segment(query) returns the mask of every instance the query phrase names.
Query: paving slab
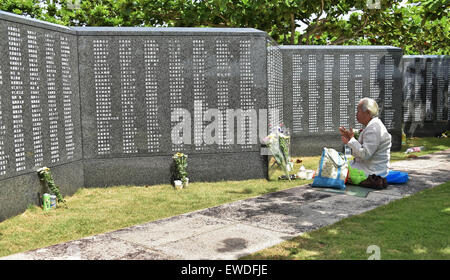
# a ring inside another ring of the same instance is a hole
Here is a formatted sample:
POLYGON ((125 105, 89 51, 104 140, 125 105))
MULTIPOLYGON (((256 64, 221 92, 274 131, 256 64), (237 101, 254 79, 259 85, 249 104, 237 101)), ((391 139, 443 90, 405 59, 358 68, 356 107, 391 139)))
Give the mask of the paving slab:
POLYGON ((325 214, 313 209, 305 208, 305 205, 314 201, 334 196, 336 194, 328 194, 315 191, 316 190, 306 189, 306 186, 296 188, 265 195, 263 200, 257 198, 244 200, 215 207, 210 208, 199 212, 201 214, 252 226, 293 235, 300 234, 312 229, 317 228, 337 219, 335 212, 325 214), (297 196, 292 196, 293 192, 297 196))
POLYGON ((392 195, 370 192, 366 198, 344 195, 339 195, 323 199, 306 205, 307 206, 313 209, 324 209, 324 211, 331 211, 337 213, 341 212, 346 213, 349 215, 353 215, 360 214, 386 204, 390 202, 401 198, 401 196, 392 195))
POLYGON ((204 260, 208 259, 223 260, 238 259, 238 258, 263 249, 280 243, 286 240, 292 239, 294 236, 274 231, 259 228, 239 223, 237 223, 225 227, 221 229, 179 240, 157 248, 168 255, 175 256, 176 258, 188 260, 204 260))
POLYGON ((328 193, 318 192, 309 188, 305 185, 291 189, 267 194, 261 197, 254 198, 238 201, 199 211, 199 213, 210 216, 231 220, 245 220, 254 218, 259 216, 263 216, 273 214, 288 214, 295 211, 303 204, 333 196, 336 194, 328 193))
POLYGON ((30 251, 9 256, 2 258, 2 260, 60 260, 117 260, 121 259, 136 260, 162 260, 170 258, 168 256, 149 248, 143 247, 120 239, 114 238, 108 234, 101 234, 81 239, 59 244, 40 249, 30 251))
POLYGON ((185 214, 158 221, 123 229, 109 233, 110 236, 144 246, 153 248, 182 239, 218 230, 232 224, 232 222, 195 213, 185 214))

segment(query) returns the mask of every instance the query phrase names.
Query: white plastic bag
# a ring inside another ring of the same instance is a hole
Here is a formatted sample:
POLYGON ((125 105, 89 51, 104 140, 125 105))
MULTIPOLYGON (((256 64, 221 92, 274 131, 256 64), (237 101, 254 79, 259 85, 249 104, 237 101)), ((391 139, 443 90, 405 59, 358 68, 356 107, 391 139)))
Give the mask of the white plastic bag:
POLYGON ((318 171, 314 179, 312 186, 315 187, 321 187, 336 188, 344 190, 346 188, 345 184, 348 173, 348 161, 344 154, 340 153, 335 150, 331 148, 323 148, 323 150, 319 166, 318 171))

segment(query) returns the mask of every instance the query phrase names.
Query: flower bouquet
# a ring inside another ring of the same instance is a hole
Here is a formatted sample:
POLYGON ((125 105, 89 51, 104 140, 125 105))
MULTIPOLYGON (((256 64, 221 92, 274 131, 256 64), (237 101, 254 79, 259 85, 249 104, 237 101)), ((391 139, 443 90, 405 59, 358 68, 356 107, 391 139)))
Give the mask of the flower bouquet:
POLYGON ((289 130, 281 124, 276 130, 263 139, 264 144, 268 147, 271 153, 279 167, 285 172, 287 178, 290 180, 289 171, 293 170, 293 163, 290 159, 290 141, 289 130))
POLYGON ((353 131, 354 137, 357 141, 358 140, 360 133, 364 130, 362 129, 358 129, 360 130, 356 129, 351 130, 353 131))
POLYGON ((189 179, 188 180, 187 174, 188 176, 187 169, 187 158, 188 156, 182 153, 178 152, 173 156, 173 159, 175 163, 175 170, 174 179, 182 181, 183 185, 186 186, 189 179))

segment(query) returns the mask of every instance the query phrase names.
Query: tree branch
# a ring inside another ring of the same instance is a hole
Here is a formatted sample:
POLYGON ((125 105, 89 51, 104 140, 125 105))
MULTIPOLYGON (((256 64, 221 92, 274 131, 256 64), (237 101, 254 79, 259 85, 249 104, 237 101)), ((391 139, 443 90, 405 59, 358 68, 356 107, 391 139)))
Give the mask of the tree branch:
MULTIPOLYGON (((228 26, 230 23, 230 21, 223 17, 219 11, 216 16, 223 20, 224 25, 221 26, 228 26)), ((212 8, 206 0, 205 3, 205 4, 207 8, 211 11, 211 14, 213 14, 212 11, 216 10, 212 8)), ((213 24, 216 25, 218 24, 213 24)))
POLYGON ((290 14, 291 26, 291 31, 290 44, 293 45, 294 45, 295 41, 295 27, 296 29, 294 14, 292 13, 290 14))
POLYGON ((357 35, 363 31, 367 24, 368 23, 369 15, 366 14, 366 16, 365 20, 363 24, 359 29, 354 32, 352 37, 340 36, 340 37, 331 43, 334 45, 338 45, 343 43, 351 39, 356 37, 357 35))

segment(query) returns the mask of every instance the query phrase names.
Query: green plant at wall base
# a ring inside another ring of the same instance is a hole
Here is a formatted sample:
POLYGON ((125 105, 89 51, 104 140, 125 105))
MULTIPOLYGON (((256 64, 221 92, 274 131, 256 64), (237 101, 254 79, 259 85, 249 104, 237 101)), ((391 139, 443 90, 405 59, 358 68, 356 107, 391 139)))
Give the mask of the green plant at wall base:
POLYGON ((175 179, 181 180, 182 182, 186 182, 186 179, 188 175, 187 170, 187 155, 177 152, 173 157, 175 164, 175 179))
POLYGON ((57 202, 60 203, 64 203, 67 208, 66 202, 62 196, 58 187, 55 185, 54 180, 51 173, 49 168, 47 167, 43 167, 38 170, 38 175, 41 181, 44 181, 47 185, 51 193, 55 195, 57 198, 57 202))

